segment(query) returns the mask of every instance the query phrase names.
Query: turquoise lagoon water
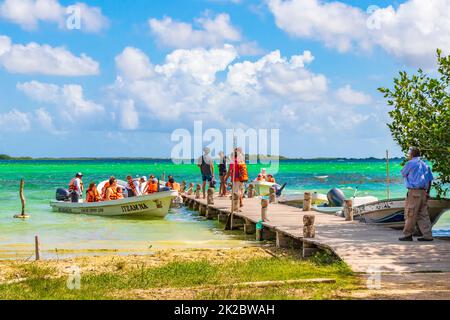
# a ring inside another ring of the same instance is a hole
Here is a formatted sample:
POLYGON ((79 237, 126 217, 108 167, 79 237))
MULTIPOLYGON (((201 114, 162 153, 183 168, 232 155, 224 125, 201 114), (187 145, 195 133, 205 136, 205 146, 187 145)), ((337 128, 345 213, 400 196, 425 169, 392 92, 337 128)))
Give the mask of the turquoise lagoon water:
MULTIPOLYGON (((73 250, 72 255, 79 250, 97 252, 104 249, 122 252, 146 252, 153 248, 166 248, 227 247, 253 245, 252 238, 243 236, 239 233, 224 232, 217 222, 204 220, 195 213, 182 208, 173 209, 165 219, 149 219, 111 218, 55 213, 50 210, 49 202, 54 196, 56 187, 65 187, 76 171, 83 171, 85 183, 106 180, 111 174, 123 179, 128 173, 134 176, 154 174, 158 176, 172 174, 179 180, 199 182, 198 168, 194 165, 176 165, 169 161, 119 160, 87 160, 85 161, 0 161, 0 258, 27 257, 32 255, 34 236, 39 235, 45 255, 54 257, 58 253, 64 255, 65 250, 73 250), (24 221, 12 218, 21 208, 18 192, 19 181, 22 177, 26 180, 25 191, 27 203, 27 213, 31 214, 31 218, 24 221)), ((281 162, 276 178, 279 183, 287 183, 285 193, 303 192, 307 190, 325 193, 333 187, 340 187, 347 196, 354 195, 356 188, 359 196, 372 195, 382 199, 386 198, 386 171, 385 162, 380 160, 358 160, 353 161, 331 160, 287 160, 281 162), (329 176, 324 182, 315 177, 324 175, 329 176)), ((392 161, 390 170, 392 183, 390 187, 391 197, 404 197, 406 192, 400 175, 401 161, 392 161)), ((438 235, 450 235, 450 213, 446 212, 434 228, 434 233, 438 235)), ((261 165, 249 165, 249 175, 254 178, 262 167, 261 165)))

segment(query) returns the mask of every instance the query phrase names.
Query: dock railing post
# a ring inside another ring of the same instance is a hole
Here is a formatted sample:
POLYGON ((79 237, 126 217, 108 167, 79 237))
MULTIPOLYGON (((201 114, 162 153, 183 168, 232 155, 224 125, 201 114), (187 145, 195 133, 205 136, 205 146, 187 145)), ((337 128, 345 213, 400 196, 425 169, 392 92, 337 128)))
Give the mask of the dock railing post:
POLYGON ((303 220, 303 237, 306 238, 314 238, 315 236, 315 224, 314 226, 315 220, 315 216, 313 215, 304 215, 303 220))
POLYGON ((252 184, 251 183, 248 187, 248 191, 247 196, 249 198, 253 198, 255 195, 254 185, 252 184))
POLYGON ((207 191, 207 205, 213 205, 214 203, 214 192, 215 192, 213 188, 209 188, 207 191))
POLYGON ((264 222, 269 221, 267 217, 267 213, 269 204, 269 200, 262 198, 261 201, 261 220, 264 222))
POLYGON ((303 211, 311 211, 312 200, 311 193, 309 192, 305 192, 304 194, 303 207, 303 211))
POLYGON ((192 183, 189 183, 189 187, 187 193, 187 195, 192 195, 194 192, 194 183, 190 182, 192 183))
POLYGON ((350 200, 345 200, 344 203, 344 212, 345 220, 348 221, 353 221, 353 217, 354 213, 353 208, 353 202, 350 198, 350 200))
POLYGON ((269 202, 271 203, 275 203, 276 201, 276 192, 274 187, 271 187, 269 190, 269 202))
POLYGON ((180 191, 181 193, 185 193, 186 189, 186 182, 184 179, 181 184, 180 191))

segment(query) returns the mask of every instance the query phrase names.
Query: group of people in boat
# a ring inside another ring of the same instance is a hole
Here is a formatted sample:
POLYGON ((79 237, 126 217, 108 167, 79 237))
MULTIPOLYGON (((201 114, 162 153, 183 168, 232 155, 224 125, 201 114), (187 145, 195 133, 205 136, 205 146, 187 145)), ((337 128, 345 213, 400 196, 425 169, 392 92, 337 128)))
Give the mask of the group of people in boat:
MULTIPOLYGON (((123 193, 124 189, 123 187, 119 185, 117 179, 112 175, 107 182, 103 186, 100 193, 95 182, 91 182, 86 192, 85 202, 94 202, 118 200, 122 199, 125 197, 123 193)), ((134 180, 131 175, 127 175, 127 185, 128 197, 138 196, 152 194, 160 191, 160 184, 158 179, 154 175, 150 175, 148 179, 144 176, 134 180)), ((83 197, 84 188, 82 178, 83 178, 83 174, 79 172, 75 176, 70 182, 68 190, 71 195, 72 201, 76 202, 83 197)), ((168 189, 173 190, 180 191, 180 184, 176 182, 173 176, 169 176, 165 185, 168 189)))

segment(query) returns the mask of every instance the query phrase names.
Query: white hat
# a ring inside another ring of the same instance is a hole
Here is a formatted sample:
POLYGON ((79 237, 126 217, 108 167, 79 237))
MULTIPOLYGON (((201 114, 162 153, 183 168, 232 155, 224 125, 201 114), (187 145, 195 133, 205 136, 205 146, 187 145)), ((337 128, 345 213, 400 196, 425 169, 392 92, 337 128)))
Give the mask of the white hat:
POLYGON ((141 179, 145 181, 147 181, 147 180, 146 176, 142 176, 141 179))

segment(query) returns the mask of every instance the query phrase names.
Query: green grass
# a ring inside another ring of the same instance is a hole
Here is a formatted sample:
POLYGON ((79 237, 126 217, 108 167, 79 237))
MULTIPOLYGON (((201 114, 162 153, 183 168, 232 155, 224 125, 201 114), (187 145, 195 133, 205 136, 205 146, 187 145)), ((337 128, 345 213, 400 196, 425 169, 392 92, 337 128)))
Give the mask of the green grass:
POLYGON ((144 289, 168 288, 182 292, 184 288, 194 288, 198 289, 208 287, 208 290, 200 290, 194 298, 201 299, 297 299, 301 298, 316 299, 334 298, 337 293, 355 289, 357 285, 357 279, 345 264, 330 259, 328 255, 320 255, 308 260, 299 260, 294 257, 252 259, 246 262, 233 262, 222 264, 213 264, 204 260, 189 262, 174 262, 158 267, 148 267, 141 265, 128 270, 122 264, 113 272, 98 274, 82 274, 80 290, 69 290, 66 285, 67 278, 48 278, 55 274, 52 268, 41 268, 33 265, 24 267, 23 274, 28 276, 26 281, 14 284, 0 285, 0 299, 118 299, 123 298, 132 299, 136 297, 129 290, 144 289), (312 278, 328 278, 335 279, 336 283, 330 283, 285 285, 280 287, 271 287, 260 290, 252 288, 237 288, 229 286, 236 283, 275 280, 309 279, 312 278))

